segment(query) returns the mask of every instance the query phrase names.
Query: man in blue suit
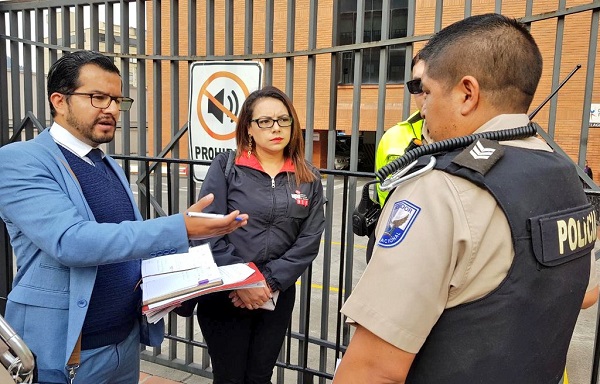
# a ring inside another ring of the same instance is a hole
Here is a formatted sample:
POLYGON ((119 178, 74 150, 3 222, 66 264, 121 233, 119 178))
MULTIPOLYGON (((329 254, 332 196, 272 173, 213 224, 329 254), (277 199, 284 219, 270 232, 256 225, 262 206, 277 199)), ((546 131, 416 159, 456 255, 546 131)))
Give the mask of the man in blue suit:
MULTIPOLYGON (((97 147, 113 140, 120 112, 129 110, 133 100, 122 95, 122 81, 118 69, 108 57, 92 51, 77 51, 63 56, 49 69, 47 89, 54 124, 32 140, 6 145, 0 149, 0 216, 5 221, 17 260, 17 273, 8 299, 5 318, 36 355, 40 383, 118 383, 137 384, 139 379, 139 342, 155 347, 161 344, 164 333, 164 323, 147 324, 140 313, 141 295, 139 286, 141 259, 188 251, 189 240, 226 234, 246 224, 248 216, 235 211, 220 219, 194 218, 180 214, 143 221, 123 172, 115 161, 97 147)), ((209 195, 190 207, 189 211, 200 211, 212 202, 213 196, 209 195)))

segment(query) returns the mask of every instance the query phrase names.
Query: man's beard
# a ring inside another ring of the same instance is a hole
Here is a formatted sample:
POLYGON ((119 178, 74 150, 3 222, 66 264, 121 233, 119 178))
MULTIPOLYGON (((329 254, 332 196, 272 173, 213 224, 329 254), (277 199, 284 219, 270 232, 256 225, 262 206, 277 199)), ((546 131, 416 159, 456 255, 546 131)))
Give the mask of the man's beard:
POLYGON ((77 119, 74 114, 70 110, 70 112, 66 119, 67 123, 78 131, 83 137, 92 142, 97 144, 101 144, 111 142, 114 138, 116 127, 111 131, 106 133, 98 133, 94 132, 94 126, 100 122, 108 120, 112 120, 111 123, 114 124, 114 119, 110 118, 96 118, 92 124, 86 124, 77 119))

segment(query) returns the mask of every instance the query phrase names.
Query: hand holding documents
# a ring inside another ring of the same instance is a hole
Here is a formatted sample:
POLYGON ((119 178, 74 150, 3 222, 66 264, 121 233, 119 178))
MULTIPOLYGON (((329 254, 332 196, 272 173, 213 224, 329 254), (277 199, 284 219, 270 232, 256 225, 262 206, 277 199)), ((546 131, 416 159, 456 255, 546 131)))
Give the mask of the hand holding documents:
POLYGON ((246 264, 242 263, 217 267, 208 244, 190 248, 188 253, 164 256, 142 261, 142 276, 143 302, 142 313, 146 315, 149 322, 155 323, 184 301, 206 294, 220 291, 254 287, 263 285, 264 277, 253 263, 246 264))
POLYGON ((276 291, 272 292, 272 298, 263 304, 260 308, 263 309, 273 311, 275 308, 279 294, 279 291, 276 291))
POLYGON ((190 248, 189 253, 163 256, 142 261, 142 290, 143 306, 184 294, 193 292, 213 286, 222 284, 222 279, 208 244, 190 248))

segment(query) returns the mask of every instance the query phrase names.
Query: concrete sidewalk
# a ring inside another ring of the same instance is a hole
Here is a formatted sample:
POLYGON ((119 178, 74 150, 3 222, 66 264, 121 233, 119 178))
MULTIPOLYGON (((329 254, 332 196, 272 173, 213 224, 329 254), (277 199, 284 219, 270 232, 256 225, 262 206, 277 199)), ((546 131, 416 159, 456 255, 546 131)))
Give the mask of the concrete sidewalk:
POLYGON ((140 364, 140 377, 139 384, 176 384, 180 383, 193 384, 211 384, 212 380, 207 378, 163 366, 158 364, 147 362, 142 360, 140 364))

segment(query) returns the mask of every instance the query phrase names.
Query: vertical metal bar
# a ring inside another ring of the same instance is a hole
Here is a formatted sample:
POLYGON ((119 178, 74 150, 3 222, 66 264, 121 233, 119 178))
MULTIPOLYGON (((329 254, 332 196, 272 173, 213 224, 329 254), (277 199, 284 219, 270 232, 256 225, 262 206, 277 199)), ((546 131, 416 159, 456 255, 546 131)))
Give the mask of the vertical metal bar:
POLYGON ((233 0, 226 0, 225 3, 225 55, 233 55, 234 33, 234 21, 233 17, 234 9, 234 4, 233 0))
MULTIPOLYGON (((106 52, 114 52, 115 39, 114 28, 114 7, 119 5, 113 3, 107 3, 105 6, 105 41, 104 48, 106 52)), ((109 153, 116 153, 116 140, 112 140, 111 142, 107 143, 107 148, 109 153)), ((122 143, 122 138, 124 134, 122 129, 119 125, 116 134, 120 135, 122 143)), ((134 95, 124 95, 127 96, 131 96, 136 99, 134 95)), ((139 103, 139 100, 136 100, 136 103, 139 103)))
MULTIPOLYGON (((293 21, 295 20, 295 0, 292 0, 287 2, 287 21, 286 46, 288 52, 293 51, 295 36, 295 25, 293 21)), ((294 65, 293 58, 287 57, 285 62, 286 67, 285 84, 285 92, 293 101, 293 71, 294 65)), ((286 337, 287 342, 283 345, 278 358, 279 361, 284 360, 286 364, 290 364, 291 350, 292 319, 290 319, 286 337)), ((283 383, 285 380, 285 368, 277 367, 276 371, 277 383, 283 383)), ((303 289, 300 290, 301 297, 300 302, 299 327, 301 328, 303 324, 302 320, 304 314, 303 289)), ((302 285, 306 284, 306 277, 304 273, 300 280, 302 285)), ((301 382, 301 372, 297 372, 297 382, 301 382)), ((298 359, 302 362, 301 350, 298 354, 298 359)))
MULTIPOLYGON (((408 1, 407 18, 407 36, 414 36, 415 32, 416 6, 414 1, 408 1)), ((411 78, 412 74, 411 68, 412 58, 414 56, 413 47, 412 43, 408 45, 405 45, 405 67, 404 82, 411 78)), ((403 105, 402 112, 402 119, 404 120, 408 118, 410 114, 410 106, 411 96, 408 91, 407 87, 404 87, 403 105)))
MULTIPOLYGON (((137 93, 136 98, 139 99, 137 121, 138 143, 137 152, 141 157, 147 154, 147 96, 146 91, 147 83, 146 64, 145 60, 142 56, 147 54, 146 49, 146 29, 144 28, 146 20, 146 2, 143 0, 136 0, 136 30, 136 54, 140 56, 136 59, 137 85, 137 93)), ((153 18, 160 17, 160 9, 157 10, 153 8, 152 13, 153 18)), ((126 132, 124 129, 124 135, 130 135, 129 126, 126 132)), ((128 139, 127 146, 127 150, 129 154, 130 143, 128 139)), ((142 202, 142 194, 140 193, 138 199, 142 202)), ((121 8, 124 4, 129 5, 121 0, 121 8)), ((149 168, 147 166, 143 171, 148 172, 149 168)), ((129 30, 129 23, 126 23, 127 31, 129 30)), ((129 41, 126 45, 129 53, 129 41)), ((127 18, 129 18, 129 11, 127 10, 127 18)), ((138 162, 138 168, 142 164, 138 162)), ((145 190, 149 193, 149 187, 145 190)))
MULTIPOLYGON (((197 4, 196 0, 188 0, 188 26, 187 24, 189 40, 188 38, 188 55, 193 56, 197 54, 196 30, 197 20, 197 4)), ((187 184, 187 206, 191 205, 191 203, 195 201, 195 183, 194 183, 191 170, 192 166, 188 164, 186 166, 188 171, 187 184)), ((194 336, 195 317, 186 318, 184 330, 186 340, 192 340, 194 336)), ((184 348, 184 360, 185 366, 194 362, 194 346, 189 343, 185 343, 184 348)), ((189 66, 189 62, 188 65, 187 72, 190 73, 189 66)))
MULTIPOLYGON (((185 325, 184 336, 186 340, 192 340, 194 337, 194 324, 196 321, 196 315, 185 319, 185 325)), ((183 347, 184 347, 184 364, 188 365, 194 362, 194 346, 189 343, 185 343, 183 347)), ((192 166, 188 164, 188 168, 191 170, 192 166)), ((201 368, 206 368, 205 366, 201 368)))
POLYGON ((211 58, 214 54, 215 38, 215 24, 214 20, 215 16, 215 9, 214 0, 206 0, 206 31, 205 35, 206 43, 206 54, 207 58, 211 58))
MULTIPOLYGON (((187 32, 189 37, 188 40, 188 56, 197 56, 197 33, 196 29, 197 21, 197 11, 198 7, 197 0, 188 0, 188 15, 187 32)), ((186 364, 193 362, 193 355, 194 347, 187 343, 184 347, 184 360, 186 364)), ((186 321, 185 333, 185 337, 191 340, 193 337, 193 325, 186 321)), ((188 179, 190 178, 192 166, 186 163, 186 174, 188 175, 188 179)), ((188 75, 188 85, 189 83, 190 66, 193 60, 189 60, 186 68, 188 75)), ((186 122, 186 129, 189 134, 189 126, 186 122)), ((188 207, 193 200, 193 199, 188 202, 188 207)), ((188 184, 188 188, 190 187, 191 181, 188 184)), ((188 189, 189 193, 193 192, 188 189)))
POLYGON ((310 326, 309 328, 310 320, 312 273, 312 263, 301 277, 301 290, 299 332, 301 336, 299 339, 298 350, 298 364, 302 369, 299 370, 297 375, 298 383, 312 383, 313 374, 306 372, 308 361, 309 340, 310 326))
MULTIPOLYGON (((210 59, 214 57, 215 47, 215 0, 206 0, 206 7, 205 16, 206 30, 204 36, 206 43, 206 58, 210 59)), ((201 367, 204 368, 208 367, 210 363, 210 357, 206 351, 203 351, 201 355, 201 367)), ((194 167, 191 165, 189 166, 190 172, 190 186, 192 182, 193 184, 193 179, 191 169, 194 167)))
POLYGON ((498 14, 501 14, 502 8, 502 0, 495 0, 495 10, 494 12, 498 14))
MULTIPOLYGON (((13 40, 9 42, 11 62, 10 64, 11 70, 12 98, 12 122, 13 128, 18 127, 23 118, 21 111, 21 92, 22 88, 20 78, 20 66, 19 43, 13 40)), ((13 10, 9 12, 10 32, 11 36, 18 36, 18 11, 13 10)))
MULTIPOLYGON (((46 114, 46 105, 47 101, 45 89, 46 89, 45 80, 44 54, 45 52, 44 48, 40 46, 36 46, 35 49, 36 54, 35 55, 36 75, 35 79, 36 99, 36 107, 35 115, 42 124, 46 125, 47 121, 46 114)), ((44 29, 45 21, 43 8, 36 8, 35 13, 35 29, 36 41, 44 41, 44 29)), ((0 67, 0 73, 3 71, 0 67)), ((0 83, 0 89, 6 89, 1 87, 0 83)), ((0 53, 0 57, 2 57, 1 51, 0 53)))
MULTIPOLYGON (((125 0, 120 0, 120 23, 121 53, 125 54, 129 54, 130 50, 129 29, 130 20, 129 19, 129 2, 125 0)), ((128 113, 121 113, 122 141, 122 154, 127 155, 131 154, 131 121, 128 113)), ((130 64, 128 59, 124 58, 120 61, 121 74, 123 79, 123 95, 131 95, 131 90, 129 76, 129 72, 130 64)), ((138 131, 138 138, 140 141, 145 143, 145 131, 143 136, 140 128, 138 131)), ((146 152, 137 151, 137 153, 144 156, 146 152)), ((139 100, 141 102, 137 105, 143 105, 145 101, 139 100)), ((140 93, 137 93, 136 98, 140 98, 140 93)), ((139 28, 140 32, 145 28, 139 28)))
POLYGON ((244 37, 244 54, 248 55, 253 52, 253 25, 254 27, 253 20, 253 0, 245 0, 245 14, 244 37))
MULTIPOLYGON (((375 141, 376 145, 378 144, 384 132, 385 116, 385 108, 387 88, 388 74, 387 70, 389 58, 388 54, 389 50, 389 46, 381 46, 379 54, 379 69, 377 105, 376 140, 375 141)), ((389 39, 390 22, 391 9, 390 11, 390 1, 382 1, 381 20, 381 40, 384 41, 389 39)))
MULTIPOLYGON (((193 56, 197 55, 197 34, 196 30, 197 20, 197 9, 198 5, 196 0, 188 0, 188 22, 187 27, 188 31, 188 55, 193 56)), ((186 163, 187 185, 187 192, 186 206, 191 205, 195 200, 195 184, 193 179, 191 170, 192 166, 186 163)), ((192 340, 194 336, 194 326, 196 321, 194 316, 185 320, 184 333, 185 340, 192 340)), ((194 360, 194 346, 189 343, 184 343, 184 361, 186 365, 191 364, 194 360)), ((189 74, 191 61, 187 65, 187 73, 189 74)), ((189 127, 187 122, 184 127, 189 133, 189 127)))
POLYGON ((188 0, 188 21, 187 25, 188 41, 188 55, 193 56, 197 55, 197 33, 196 29, 197 21, 197 0, 188 0))
POLYGON ((526 16, 531 16, 532 14, 533 4, 533 0, 527 0, 526 3, 525 17, 526 16))
MULTIPOLYGON (((274 14, 274 0, 266 0, 266 9, 265 16, 266 20, 265 27, 265 53, 273 53, 273 42, 274 30, 273 26, 274 14)), ((273 63, 272 59, 266 58, 264 64, 265 68, 264 69, 265 76, 264 77, 264 83, 267 85, 271 85, 273 81, 273 63)))
MULTIPOLYGON (((564 28, 564 24, 565 20, 563 15, 556 18, 557 24, 556 29, 555 48, 554 46, 555 51, 553 64, 552 81, 551 89, 556 89, 561 80, 560 81, 561 64, 563 48, 564 28)), ((557 94, 550 100, 548 124, 547 129, 550 137, 554 138, 556 123, 556 114, 559 95, 557 94)), ((558 10, 564 10, 566 5, 566 0, 560 0, 558 10)))
POLYGON ((0 274, 0 314, 4 316, 6 307, 6 299, 11 289, 13 278, 13 253, 10 244, 10 239, 4 223, 0 226, 0 265, 5 272, 0 274))
MULTIPOLYGON (((179 68, 180 62, 177 60, 171 60, 170 64, 171 82, 171 137, 175 136, 179 130, 180 111, 179 113, 180 99, 179 97, 180 93, 179 68)), ((180 22, 171 22, 171 57, 176 58, 180 56, 179 47, 180 35, 179 30, 180 22)), ((179 191, 180 186, 179 179, 179 164, 172 162, 172 166, 175 170, 170 177, 171 184, 176 191, 179 191)), ((179 0, 171 0, 171 21, 179 20, 179 10, 180 4, 179 0)), ((174 212, 179 212, 179 203, 178 194, 174 194, 169 201, 174 212)), ((171 153, 173 158, 180 158, 180 154, 179 145, 173 145, 171 153)))
MULTIPOLYGON (((341 339, 342 345, 346 346, 349 344, 350 336, 350 329, 348 325, 341 323, 341 314, 340 310, 343 302, 347 300, 352 290, 352 286, 348 284, 352 277, 352 270, 347 267, 348 263, 347 259, 352 257, 345 252, 350 249, 346 243, 346 220, 342 220, 340 243, 340 250, 339 285, 340 289, 338 295, 338 308, 337 329, 341 331, 341 339)), ((351 176, 344 176, 342 211, 342 217, 347 217, 349 213, 348 211, 349 206, 348 202, 349 198, 350 182, 351 176)), ((336 344, 336 350, 339 350, 339 345, 336 344)))
MULTIPOLYGON (((152 92, 154 108, 152 112, 153 120, 153 145, 152 154, 155 156, 161 152, 162 144, 162 136, 163 126, 162 121, 163 115, 163 111, 161 107, 163 103, 162 95, 163 91, 162 72, 162 60, 160 57, 162 53, 162 17, 160 17, 162 2, 161 0, 153 0, 152 5, 153 11, 156 11, 158 17, 153 17, 153 34, 152 38, 153 44, 153 54, 156 58, 152 58, 152 70, 153 88, 152 92)), ((154 173, 153 186, 154 184, 154 197, 160 201, 162 200, 162 176, 160 164, 157 164, 154 173)), ((174 357, 170 355, 175 352, 174 341, 169 341, 169 356, 174 357)), ((177 19, 171 17, 171 30, 177 19)), ((151 191, 147 191, 148 195, 152 195, 151 191)), ((173 40, 170 40, 171 50, 173 40)), ((169 12, 173 12, 172 5, 169 12)))
MULTIPOLYGON (((0 315, 5 315, 6 303, 6 299, 11 288, 13 277, 13 255, 9 236, 6 229, 6 226, 2 220, 0 223, 0 272, 0 290, 0 315)), ((3 96, 0 100, 0 127, 7 127, 0 129, 0 147, 8 143, 9 137, 9 127, 8 98, 3 96)), ((5 40, 0 38, 0 89, 8 90, 7 70, 8 72, 6 56, 7 58, 6 44, 5 40)), ((7 29, 5 17, 6 13, 0 11, 0 34, 7 34, 7 29)), ((14 129, 14 118, 11 125, 14 129)))
MULTIPOLYGON (((351 148, 350 171, 356 171, 358 163, 358 149, 360 130, 360 113, 361 99, 362 77, 362 63, 363 55, 362 50, 354 50, 354 68, 353 91, 352 114, 352 125, 351 148)), ((357 0, 357 5, 355 35, 355 43, 359 44, 363 42, 364 32, 365 0, 357 0)), ((349 204, 346 210, 345 222, 352 223, 352 212, 356 202, 356 177, 349 177, 348 198, 347 204, 349 204)), ((353 259, 349 253, 345 261, 345 271, 346 271, 344 284, 346 299, 352 290, 352 279, 353 259)), ((346 252, 350 253, 354 245, 354 235, 351 230, 342 233, 346 238, 346 252)), ((344 332, 344 344, 347 345, 350 337, 349 332, 344 332)))
MULTIPOLYGON (((175 163, 169 163, 159 162, 157 169, 159 173, 164 165, 166 165, 167 196, 167 214, 171 216, 174 212, 171 203, 172 199, 170 195, 176 193, 172 193, 173 189, 173 185, 171 181, 173 177, 172 169, 179 166, 175 163)), ((173 362, 177 357, 177 351, 178 341, 170 339, 168 341, 168 360, 173 362)), ((177 335, 178 325, 178 316, 170 315, 168 322, 168 329, 167 333, 170 335, 177 335)), ((171 29, 174 29, 173 24, 179 24, 177 23, 172 23, 171 29)), ((172 18, 172 20, 178 20, 178 18, 172 18)), ((171 3, 171 7, 173 7, 173 3, 171 3)), ((173 16, 172 12, 170 16, 173 16)), ((158 200, 162 203, 162 200, 158 200)))
MULTIPOLYGON (((7 144, 9 139, 9 131, 11 126, 14 126, 14 122, 9 122, 9 114, 8 110, 9 108, 8 97, 2 97, 0 100, 0 127, 7 127, 7 129, 0 129, 0 146, 7 144)), ((0 89, 7 90, 8 88, 8 81, 7 76, 8 75, 6 42, 4 38, 0 38, 0 89)), ((6 12, 0 12, 0 34, 7 35, 7 29, 5 16, 6 12)))
MULTIPOLYGON (((139 133, 139 137, 143 139, 139 141, 137 153, 141 156, 145 156, 147 152, 147 146, 146 142, 147 132, 147 95, 146 90, 147 86, 146 81, 146 64, 145 60, 142 56, 146 54, 146 31, 145 27, 146 19, 146 2, 143 0, 136 0, 136 40, 135 53, 140 56, 135 60, 135 68, 137 72, 136 80, 137 80, 137 97, 140 102, 138 106, 137 129, 139 133)), ((160 17, 160 12, 152 16, 155 17, 160 17)), ((126 16, 129 18, 129 11, 126 16)), ((129 26, 127 22, 127 30, 129 26)), ((128 43, 129 46, 129 38, 128 43)))
POLYGON ((472 0, 466 0, 465 3, 464 14, 464 18, 470 17, 472 13, 472 0))
POLYGON ((75 41, 77 49, 86 49, 85 40, 84 14, 84 5, 75 5, 75 41))
MULTIPOLYGON (((91 38, 90 45, 90 49, 95 51, 99 51, 100 41, 100 36, 99 13, 99 6, 96 2, 90 5, 90 40, 91 38)), ((106 36, 106 30, 105 33, 106 36)))
MULTIPOLYGON (((329 288, 331 285, 332 246, 333 236, 332 224, 333 226, 333 218, 334 188, 335 180, 333 175, 328 175, 327 178, 325 216, 326 220, 324 234, 323 280, 323 285, 327 290, 322 291, 323 313, 329 315, 329 288)), ((330 62, 329 111, 327 138, 327 169, 334 169, 335 150, 337 134, 336 128, 337 120, 337 103, 339 76, 339 58, 338 53, 331 53, 330 62)), ((334 1, 332 7, 332 46, 338 46, 339 42, 339 32, 338 28, 339 16, 339 1, 334 1)), ((338 357, 339 347, 341 339, 340 327, 341 321, 341 313, 336 310, 335 317, 337 321, 335 345, 336 347, 334 357, 338 357)), ((321 326, 321 335, 328 335, 328 320, 325 320, 321 326)), ((320 355, 321 359, 327 359, 327 348, 321 348, 320 355)), ((342 282, 343 274, 342 265, 340 261, 340 272, 339 281, 342 282)), ((323 320, 330 318, 327 316, 322 316, 323 320)), ((342 291, 340 283, 339 295, 342 291)), ((320 380, 320 384, 324 384, 323 380, 320 380)))
MULTIPOLYGON (((306 112, 305 133, 305 157, 312 160, 313 148, 314 119, 315 107, 314 103, 315 97, 315 83, 316 61, 315 55, 308 55, 307 60, 306 112)), ((309 340, 308 342, 309 328, 308 324, 310 313, 310 286, 311 280, 309 274, 303 274, 300 299, 301 304, 299 312, 299 333, 304 336, 299 339, 298 350, 298 363, 301 367, 306 368, 308 359, 308 352, 309 340)), ((318 0, 309 0, 309 8, 308 51, 316 50, 316 45, 318 29, 317 25, 318 21, 318 0)), ((300 369, 297 376, 299 384, 308 379, 308 373, 300 369)), ((308 271, 312 271, 311 267, 308 271)))
MULTIPOLYGON (((214 0, 206 0, 206 42, 206 55, 208 59, 214 56, 215 46, 215 5, 214 0)), ((210 357, 206 351, 201 354, 201 366, 204 368, 208 367, 210 363, 210 357)))
MULTIPOLYGON (((58 35, 57 12, 57 8, 50 8, 48 12, 48 37, 49 43, 53 45, 57 45, 58 35)), ((49 51, 49 62, 50 64, 54 63, 57 59, 57 50, 50 48, 49 51)))
MULTIPOLYGON (((295 48, 295 41, 296 7, 296 0, 288 0, 287 5, 287 25, 286 48, 287 52, 294 52, 295 48)), ((294 57, 285 57, 286 67, 285 91, 288 96, 293 99, 294 87, 294 57)), ((310 34, 312 30, 309 27, 309 42, 312 41, 310 34)), ((312 13, 311 11, 310 17, 312 17, 312 13)))
MULTIPOLYGON (((33 64, 32 55, 32 48, 31 44, 23 43, 22 47, 23 57, 23 91, 24 111, 25 115, 29 112, 33 112, 33 81, 32 62, 33 64)), ((24 40, 31 40, 31 10, 24 10, 22 13, 22 18, 23 26, 22 31, 24 40)), ((33 138, 33 126, 29 125, 25 131, 27 141, 28 140, 33 138)))
MULTIPOLYGON (((71 14, 71 10, 69 6, 63 5, 61 8, 61 30, 62 44, 61 44, 63 48, 70 48, 71 42, 71 33, 70 26, 71 14)), ((70 51, 67 49, 63 49, 62 52, 64 53, 70 51)))
POLYGON ((436 5, 434 23, 434 30, 435 32, 439 31, 442 27, 443 6, 443 0, 436 0, 436 5))
MULTIPOLYGON (((595 70, 597 50, 598 43, 597 38, 599 31, 600 8, 596 8, 592 13, 589 39, 588 60, 586 66, 586 82, 582 120, 582 124, 580 140, 580 146, 578 164, 583 167, 587 154, 587 150, 589 134, 589 121, 592 98, 594 88, 595 70)), ((597 330, 597 337, 600 330, 600 323, 597 330)))
MULTIPOLYGON (((314 115, 315 111, 315 107, 314 103, 315 99, 315 89, 316 57, 315 55, 308 55, 307 60, 307 76, 306 99, 306 111, 305 134, 305 155, 307 159, 312 159, 313 151, 314 115)), ((318 26, 318 0, 309 0, 309 26, 308 47, 309 51, 316 49, 318 26)))

